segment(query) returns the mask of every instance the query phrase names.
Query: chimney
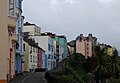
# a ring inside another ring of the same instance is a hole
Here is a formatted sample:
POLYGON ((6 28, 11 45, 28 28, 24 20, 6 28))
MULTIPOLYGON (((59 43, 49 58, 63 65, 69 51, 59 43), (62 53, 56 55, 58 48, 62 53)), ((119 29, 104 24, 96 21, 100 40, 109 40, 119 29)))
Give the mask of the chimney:
POLYGON ((90 34, 88 36, 90 41, 91 39, 92 41, 92 34, 90 34))
POLYGON ((83 37, 83 34, 80 34, 80 37, 83 37))
POLYGON ((87 35, 90 36, 92 37, 92 34, 87 35))
POLYGON ((80 34, 80 43, 83 39, 83 34, 80 34))

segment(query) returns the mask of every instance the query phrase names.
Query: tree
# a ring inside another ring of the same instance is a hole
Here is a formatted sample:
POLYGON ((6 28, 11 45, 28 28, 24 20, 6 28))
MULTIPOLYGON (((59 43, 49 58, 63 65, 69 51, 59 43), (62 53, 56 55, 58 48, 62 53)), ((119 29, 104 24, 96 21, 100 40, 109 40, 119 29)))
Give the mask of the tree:
POLYGON ((93 57, 92 64, 92 73, 95 75, 96 83, 100 83, 98 82, 101 81, 101 83, 104 83, 108 77, 109 75, 109 65, 106 52, 104 48, 102 49, 99 47, 101 46, 97 46, 95 50, 95 56, 93 57))
POLYGON ((116 78, 117 80, 119 78, 120 66, 120 59, 118 55, 119 55, 117 50, 116 48, 113 52, 113 56, 110 56, 110 65, 111 69, 110 67, 112 76, 116 78))
POLYGON ((87 74, 85 69, 83 68, 85 67, 83 67, 86 62, 85 56, 81 55, 83 54, 75 53, 72 58, 70 58, 67 60, 65 70, 62 77, 63 79, 64 80, 68 82, 69 81, 74 81, 72 80, 77 81, 80 83, 87 83, 86 80, 87 82, 87 78, 86 74, 87 74))

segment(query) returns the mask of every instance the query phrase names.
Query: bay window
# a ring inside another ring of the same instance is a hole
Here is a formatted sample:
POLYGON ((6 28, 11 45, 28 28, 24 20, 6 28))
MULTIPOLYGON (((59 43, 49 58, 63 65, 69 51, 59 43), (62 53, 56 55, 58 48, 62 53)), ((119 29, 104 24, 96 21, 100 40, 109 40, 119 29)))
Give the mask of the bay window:
POLYGON ((15 0, 9 0, 9 16, 15 16, 15 0))

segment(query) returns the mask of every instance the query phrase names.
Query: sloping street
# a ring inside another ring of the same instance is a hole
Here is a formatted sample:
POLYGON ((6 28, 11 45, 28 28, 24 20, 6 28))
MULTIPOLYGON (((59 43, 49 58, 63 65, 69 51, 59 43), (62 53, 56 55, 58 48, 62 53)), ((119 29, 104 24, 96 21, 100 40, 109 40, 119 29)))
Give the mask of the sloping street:
POLYGON ((9 83, 47 83, 45 79, 44 78, 44 72, 37 72, 33 73, 28 73, 24 75, 19 76, 10 81, 9 83))

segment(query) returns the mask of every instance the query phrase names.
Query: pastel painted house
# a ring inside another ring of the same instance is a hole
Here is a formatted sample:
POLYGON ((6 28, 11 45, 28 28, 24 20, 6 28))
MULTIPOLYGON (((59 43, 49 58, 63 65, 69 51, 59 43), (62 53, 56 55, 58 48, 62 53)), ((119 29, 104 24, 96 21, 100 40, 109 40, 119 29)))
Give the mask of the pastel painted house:
POLYGON ((16 6, 17 2, 14 1, 16 0, 0 0, 0 40, 1 38, 0 43, 0 57, 1 55, 0 60, 0 83, 6 83, 15 76, 15 50, 16 44, 18 40, 18 36, 15 31, 16 29, 16 20, 17 18, 16 13, 17 15, 16 6))
POLYGON ((22 1, 24 0, 16 0, 17 4, 15 5, 17 6, 16 10, 17 14, 16 12, 17 16, 16 23, 16 33, 18 36, 18 40, 16 45, 16 49, 15 60, 16 65, 15 66, 15 74, 18 75, 23 73, 23 66, 24 64, 22 60, 23 60, 23 55, 24 57, 23 52, 23 35, 22 30, 23 28, 24 16, 22 16, 22 1))
POLYGON ((36 71, 34 70, 38 68, 38 50, 39 48, 37 43, 35 43, 32 39, 24 38, 24 56, 25 54, 24 59, 24 71, 30 72, 34 71, 36 71))
POLYGON ((76 53, 81 53, 82 54, 87 58, 88 57, 92 57, 93 54, 94 56, 95 45, 96 47, 97 38, 93 37, 92 34, 90 34, 86 37, 83 36, 83 34, 79 34, 81 35, 77 37, 76 40, 76 53))
POLYGON ((29 32, 29 34, 27 35, 33 36, 37 36, 41 35, 41 27, 38 26, 34 24, 32 24, 28 22, 26 22, 25 24, 24 22, 23 32, 29 32))
POLYGON ((67 40, 65 36, 63 35, 61 35, 57 36, 57 35, 50 32, 44 32, 46 33, 41 33, 42 36, 48 36, 54 40, 54 56, 56 60, 54 61, 56 61, 55 64, 56 64, 62 61, 62 60, 67 58, 68 54, 67 44, 67 40))
POLYGON ((45 50, 45 54, 47 58, 46 57, 45 63, 46 61, 46 70, 50 70, 54 68, 55 66, 54 53, 54 40, 48 36, 32 36, 30 37, 36 40, 34 41, 38 41, 38 46, 45 50))
POLYGON ((65 59, 68 57, 68 51, 67 44, 67 40, 65 36, 66 35, 60 35, 58 36, 60 45, 63 47, 63 51, 62 58, 65 59))
POLYGON ((38 68, 36 69, 41 70, 46 70, 46 58, 47 58, 45 54, 45 51, 40 47, 39 46, 38 53, 38 68))

